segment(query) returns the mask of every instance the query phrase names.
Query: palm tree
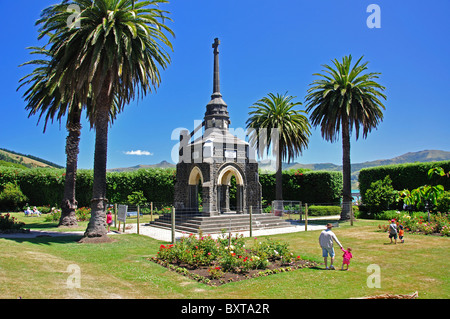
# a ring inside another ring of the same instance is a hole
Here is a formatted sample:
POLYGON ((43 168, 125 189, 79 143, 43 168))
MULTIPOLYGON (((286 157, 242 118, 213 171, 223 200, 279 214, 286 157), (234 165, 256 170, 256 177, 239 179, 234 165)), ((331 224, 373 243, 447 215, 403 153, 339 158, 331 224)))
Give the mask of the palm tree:
POLYGON ((91 203, 91 218, 85 233, 85 237, 101 237, 106 235, 106 175, 108 128, 110 124, 110 111, 115 97, 119 111, 136 96, 142 96, 158 86, 161 80, 159 67, 165 69, 170 62, 170 58, 164 47, 173 48, 165 33, 173 34, 172 30, 164 24, 169 12, 160 9, 158 4, 168 2, 164 0, 143 1, 121 0, 66 0, 59 4, 51 6, 43 11, 41 17, 37 22, 40 27, 40 38, 51 34, 49 41, 53 58, 51 65, 60 83, 60 87, 77 96, 82 104, 86 105, 89 98, 92 102, 92 111, 90 115, 90 123, 96 132, 95 145, 93 195, 91 203), (69 23, 72 13, 68 6, 77 7, 80 11, 75 23, 69 23))
POLYGON ((343 206, 341 214, 341 220, 349 220, 352 202, 351 185, 350 142, 350 135, 354 128, 357 140, 359 136, 360 128, 362 128, 363 138, 383 120, 383 112, 385 108, 379 98, 387 99, 385 95, 380 92, 386 89, 375 81, 380 73, 363 73, 367 68, 368 61, 360 65, 362 57, 351 67, 352 55, 343 57, 342 61, 332 60, 334 66, 324 65, 324 74, 313 74, 321 78, 313 81, 308 90, 306 98, 307 105, 306 109, 310 114, 310 119, 313 126, 320 126, 322 137, 328 141, 335 142, 339 137, 340 130, 342 135, 343 155, 343 206))
POLYGON ((49 119, 61 122, 64 115, 68 113, 66 126, 68 133, 66 140, 66 170, 64 192, 63 199, 61 205, 62 211, 59 226, 77 226, 76 214, 77 202, 75 196, 75 192, 77 164, 79 149, 79 137, 81 133, 81 123, 80 125, 82 106, 76 101, 66 101, 63 97, 57 85, 52 85, 52 72, 49 66, 51 57, 50 52, 44 47, 31 47, 31 54, 38 54, 43 55, 43 58, 29 61, 21 65, 36 65, 36 68, 29 74, 20 79, 21 84, 18 89, 25 85, 31 85, 23 95, 24 99, 28 102, 25 108, 29 111, 29 117, 39 113, 38 124, 43 115, 45 116, 44 134, 49 119))
MULTIPOLYGON (((62 118, 67 114, 66 128, 68 132, 65 149, 66 155, 66 168, 63 198, 61 204, 61 216, 58 226, 72 227, 77 225, 76 211, 77 207, 76 194, 76 184, 77 166, 79 150, 79 144, 81 132, 81 115, 83 107, 77 100, 75 95, 71 101, 65 99, 61 94, 62 90, 59 89, 58 84, 50 67, 51 53, 44 47, 30 47, 31 51, 30 54, 39 54, 44 56, 40 59, 31 60, 19 66, 32 65, 37 65, 32 73, 25 76, 19 80, 20 85, 17 90, 26 85, 31 85, 23 95, 24 99, 28 102, 25 109, 29 111, 29 117, 39 113, 38 124, 45 114, 44 134, 49 120, 56 120, 61 123, 62 118)), ((110 112, 111 122, 117 116, 117 107, 115 103, 110 112)), ((88 117, 91 110, 90 106, 91 104, 88 99, 87 110, 88 117)))
POLYGON ((284 95, 270 93, 255 103, 249 108, 253 109, 249 114, 251 117, 246 121, 247 129, 251 129, 249 139, 251 145, 257 149, 260 154, 266 150, 268 154, 270 146, 277 159, 276 163, 277 167, 276 172, 276 200, 282 200, 282 161, 287 159, 290 163, 305 148, 307 148, 310 134, 310 125, 306 116, 302 114, 307 112, 294 109, 296 106, 301 105, 301 102, 291 102, 296 97, 287 95, 287 91, 284 95))

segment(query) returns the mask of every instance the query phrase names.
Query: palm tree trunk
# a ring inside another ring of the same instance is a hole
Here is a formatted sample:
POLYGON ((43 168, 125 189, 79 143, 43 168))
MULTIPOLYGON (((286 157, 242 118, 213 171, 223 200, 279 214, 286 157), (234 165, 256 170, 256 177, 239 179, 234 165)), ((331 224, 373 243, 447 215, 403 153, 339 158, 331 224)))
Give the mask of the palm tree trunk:
POLYGON ((351 190, 351 172, 350 149, 350 142, 349 125, 348 118, 343 118, 342 123, 342 133, 343 155, 343 203, 340 220, 349 220, 350 218, 352 201, 351 190))
POLYGON ((76 211, 77 207, 76 194, 75 187, 76 189, 77 161, 78 161, 79 145, 81 130, 81 126, 80 122, 81 118, 81 108, 73 111, 69 114, 67 129, 69 133, 66 140, 66 170, 64 194, 61 206, 61 217, 58 226, 72 227, 77 226, 76 211))
POLYGON ((109 110, 111 106, 112 100, 108 91, 105 87, 100 94, 97 102, 98 108, 96 111, 95 125, 96 135, 95 145, 94 164, 93 197, 91 201, 91 217, 84 236, 89 238, 96 237, 106 237, 107 233, 106 222, 106 211, 107 207, 106 190, 106 178, 107 156, 108 127, 109 123, 109 110))
POLYGON ((283 199, 282 190, 282 150, 279 139, 278 142, 277 157, 276 161, 277 165, 276 176, 276 200, 281 200, 283 199))

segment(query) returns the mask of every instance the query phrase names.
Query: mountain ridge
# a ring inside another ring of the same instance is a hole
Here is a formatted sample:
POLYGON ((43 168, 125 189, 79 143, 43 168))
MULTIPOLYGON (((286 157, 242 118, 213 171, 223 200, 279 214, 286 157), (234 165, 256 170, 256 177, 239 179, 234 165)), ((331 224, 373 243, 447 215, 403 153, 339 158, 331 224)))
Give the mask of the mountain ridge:
MULTIPOLYGON (((381 159, 359 163, 351 163, 352 173, 359 172, 361 169, 371 167, 395 164, 399 164, 419 162, 433 162, 450 160, 450 151, 434 150, 422 150, 424 151, 410 152, 389 159, 381 159)), ((323 163, 303 164, 295 162, 296 163, 283 163, 283 170, 298 169, 325 170, 338 171, 342 171, 342 165, 339 165, 331 163, 323 163)), ((164 160, 160 163, 145 165, 138 165, 130 167, 108 169, 108 171, 113 172, 131 171, 133 170, 145 168, 174 168, 177 166, 164 160)), ((274 161, 267 160, 259 163, 259 168, 264 171, 275 171, 275 166, 274 161)))
MULTIPOLYGON (((402 164, 420 162, 434 162, 450 160, 450 152, 446 151, 438 150, 422 150, 424 151, 410 152, 406 153, 399 156, 394 157, 390 159, 381 159, 351 164, 352 173, 359 171, 364 168, 397 164, 402 164)), ((283 170, 288 169, 293 169, 306 168, 314 170, 330 170, 335 171, 342 170, 342 165, 330 163, 304 164, 298 163, 287 164, 287 165, 283 167, 283 170)))

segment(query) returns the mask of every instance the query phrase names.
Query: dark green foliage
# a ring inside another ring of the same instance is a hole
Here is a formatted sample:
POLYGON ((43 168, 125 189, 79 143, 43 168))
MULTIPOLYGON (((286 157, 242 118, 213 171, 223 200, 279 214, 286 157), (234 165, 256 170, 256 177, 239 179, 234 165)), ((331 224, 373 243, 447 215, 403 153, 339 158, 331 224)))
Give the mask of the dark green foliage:
MULTIPOLYGON (((169 205, 173 203, 175 177, 175 169, 144 169, 128 172, 115 172, 107 174, 107 197, 110 203, 127 203, 129 195, 136 191, 141 191, 148 202, 157 202, 163 205, 169 205)), ((342 174, 338 172, 292 170, 283 173, 283 191, 285 199, 301 201, 310 204, 333 203, 339 203, 342 186, 342 174)), ((28 198, 30 205, 47 205, 60 207, 64 189, 65 171, 61 169, 50 169, 38 168, 22 170, 16 168, 0 167, 0 185, 10 182, 17 183, 28 198)), ((93 170, 77 170, 76 197, 79 207, 89 207, 92 196, 93 170)), ((270 204, 275 198, 275 174, 260 174, 260 181, 262 186, 263 198, 270 204)), ((234 194, 231 188, 230 195, 234 194)))
POLYGON ((27 198, 22 192, 19 186, 13 183, 9 182, 0 188, 0 211, 15 211, 20 209, 27 202, 27 198))
POLYGON ((365 203, 365 196, 367 189, 369 189, 372 182, 382 180, 389 175, 392 181, 392 187, 396 190, 400 191, 406 189, 411 190, 424 185, 435 185, 439 184, 443 185, 446 190, 450 190, 450 178, 442 177, 435 176, 431 181, 428 177, 428 170, 434 167, 442 167, 446 172, 450 171, 450 161, 444 161, 440 162, 417 163, 382 166, 362 169, 359 174, 359 187, 363 203, 365 203))
MULTIPOLYGON (((305 172, 299 171, 288 171, 283 173, 283 198, 286 200, 294 200, 301 201, 304 203, 312 203, 323 204, 340 203, 340 198, 342 190, 342 172, 320 171, 309 171, 305 172)), ((270 204, 275 198, 275 174, 260 174, 260 182, 262 186, 262 197, 270 204)))
MULTIPOLYGON (((129 194, 130 195, 135 191, 142 191, 145 198, 150 202, 152 201, 168 205, 172 204, 173 198, 175 174, 175 169, 142 169, 133 172, 107 173, 107 197, 111 203, 127 203, 129 194)), ((23 192, 28 198, 29 203, 36 206, 43 205, 60 206, 64 190, 65 171, 61 169, 50 169, 38 168, 22 170, 16 168, 0 167, 0 186, 9 182, 18 184, 23 192)), ((78 202, 78 207, 89 207, 92 196, 93 178, 93 170, 78 170, 77 174, 76 193, 76 198, 78 202)))
POLYGON ((308 215, 311 216, 322 216, 339 215, 341 212, 341 208, 342 207, 333 205, 334 206, 322 206, 310 205, 312 206, 308 206, 308 215))
POLYGON ((387 210, 395 204, 396 196, 396 192, 392 186, 392 181, 388 174, 383 180, 379 180, 371 183, 371 187, 366 191, 365 196, 365 200, 364 202, 371 213, 387 210))
POLYGON ((450 212, 450 191, 446 191, 438 201, 437 210, 437 211, 444 212, 450 212))

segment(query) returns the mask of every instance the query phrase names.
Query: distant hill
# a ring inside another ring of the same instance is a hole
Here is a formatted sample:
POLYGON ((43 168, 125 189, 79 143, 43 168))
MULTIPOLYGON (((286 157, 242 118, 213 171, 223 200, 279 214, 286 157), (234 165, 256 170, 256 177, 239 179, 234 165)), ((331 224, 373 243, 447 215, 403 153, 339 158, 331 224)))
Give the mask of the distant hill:
POLYGON ((116 168, 106 170, 109 172, 124 172, 136 170, 140 169, 157 168, 174 168, 177 166, 166 161, 162 161, 162 162, 156 164, 146 165, 138 165, 130 167, 120 168, 116 168))
MULTIPOLYGON (((423 150, 425 151, 411 152, 389 159, 384 159, 364 162, 362 163, 352 163, 351 165, 352 173, 357 172, 364 168, 387 165, 398 164, 421 162, 433 162, 450 160, 450 152, 446 151, 434 150, 423 150)), ((306 164, 295 163, 288 165, 286 164, 282 169, 291 169, 308 168, 314 170, 326 170, 337 171, 342 170, 342 165, 338 165, 330 163, 312 164, 306 164)))
MULTIPOLYGON (((358 176, 361 169, 365 168, 388 165, 421 162, 433 162, 450 160, 450 152, 438 150, 423 150, 425 151, 411 152, 389 159, 384 159, 351 164, 352 184, 352 189, 358 189, 358 176)), ((338 165, 330 163, 309 164, 292 163, 294 164, 287 164, 283 165, 283 169, 296 169, 303 168, 315 170, 342 171, 342 165, 338 165)))
POLYGON ((32 155, 27 155, 1 148, 0 149, 0 160, 7 163, 11 163, 9 165, 20 167, 26 167, 30 168, 37 167, 58 168, 62 168, 64 167, 32 155))
MULTIPOLYGON (((450 160, 450 152, 437 150, 423 150, 425 151, 411 152, 389 159, 384 159, 369 161, 362 163, 352 163, 352 185, 357 188, 357 182, 359 171, 364 168, 386 165, 397 164, 420 162, 430 162, 450 160)), ((331 163, 318 163, 312 164, 290 163, 291 164, 283 163, 283 170, 296 169, 326 170, 329 171, 342 171, 342 165, 338 165, 331 163)), ((163 160, 161 163, 149 165, 139 165, 123 168, 107 169, 111 172, 116 172, 131 171, 143 168, 174 168, 175 165, 163 160)), ((270 161, 263 161, 259 163, 259 168, 263 171, 275 171, 275 163, 270 161)))

